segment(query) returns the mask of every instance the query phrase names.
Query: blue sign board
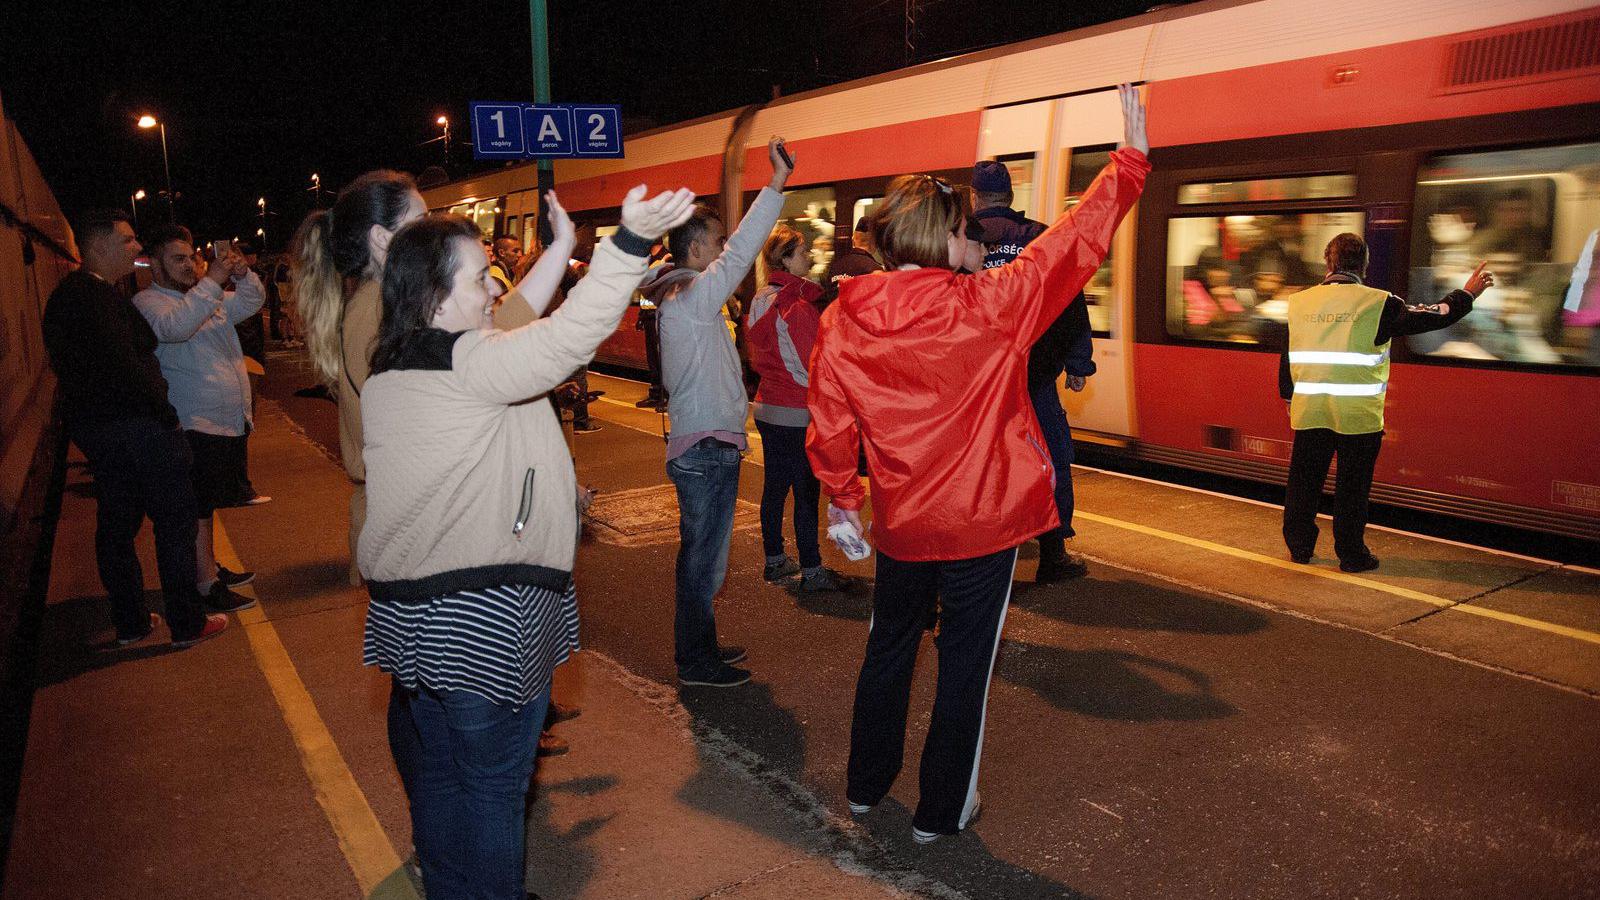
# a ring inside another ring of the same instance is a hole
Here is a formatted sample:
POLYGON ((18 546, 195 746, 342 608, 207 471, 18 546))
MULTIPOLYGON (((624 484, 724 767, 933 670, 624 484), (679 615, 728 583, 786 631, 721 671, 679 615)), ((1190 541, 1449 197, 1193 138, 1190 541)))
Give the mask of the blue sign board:
POLYGON ((473 132, 474 156, 480 159, 567 158, 622 158, 623 154, 619 106, 583 104, 539 104, 496 102, 474 102, 470 104, 473 132))
POLYGON ((518 104, 498 103, 478 103, 471 106, 475 155, 480 158, 524 158, 526 154, 521 108, 518 104))
POLYGON ((570 108, 557 105, 532 105, 524 109, 522 119, 530 155, 570 157, 574 155, 572 112, 570 108))

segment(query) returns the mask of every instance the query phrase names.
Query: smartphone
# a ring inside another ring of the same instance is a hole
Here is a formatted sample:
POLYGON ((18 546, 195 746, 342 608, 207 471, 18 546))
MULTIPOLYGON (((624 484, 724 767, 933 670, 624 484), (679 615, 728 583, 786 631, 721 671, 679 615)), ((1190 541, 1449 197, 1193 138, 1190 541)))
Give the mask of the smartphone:
POLYGON ((224 253, 232 248, 232 242, 227 240, 217 240, 210 243, 211 256, 213 261, 219 260, 223 257, 224 253))
POLYGON ((783 141, 780 140, 777 144, 777 152, 780 157, 788 168, 792 170, 794 167, 794 160, 788 152, 783 141))

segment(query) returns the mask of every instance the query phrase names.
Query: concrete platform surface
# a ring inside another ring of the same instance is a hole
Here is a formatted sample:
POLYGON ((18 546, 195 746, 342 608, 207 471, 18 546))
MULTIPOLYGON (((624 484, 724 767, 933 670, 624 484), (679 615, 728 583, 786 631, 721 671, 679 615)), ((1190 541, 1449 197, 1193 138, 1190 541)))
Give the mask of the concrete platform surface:
MULTIPOLYGON (((904 769, 888 799, 852 820, 842 797, 853 691, 871 615, 872 561, 852 565, 824 541, 824 561, 856 580, 847 591, 811 595, 763 581, 759 530, 738 528, 716 616, 723 641, 747 646, 755 680, 737 690, 678 689, 671 648, 675 516, 663 467, 660 415, 632 407, 643 385, 595 376, 603 430, 574 438, 579 479, 602 490, 604 522, 586 530, 577 573, 585 651, 556 673, 555 696, 585 711, 557 728, 573 751, 541 762, 529 813, 529 886, 545 897, 845 897, 1031 898, 1600 897, 1600 775, 1590 752, 1600 741, 1600 578, 1580 569, 1375 529, 1370 538, 1385 567, 1348 576, 1323 557, 1307 568, 1284 560, 1273 507, 1080 468, 1077 549, 1091 559, 1089 577, 1058 585, 1033 584, 1036 548, 1024 544, 991 686, 980 780, 985 813, 969 831, 923 848, 908 834, 938 660, 930 639, 917 662, 904 769)), ((108 650, 109 617, 92 564, 93 499, 82 468, 73 469, 57 544, 27 759, 4 897, 415 897, 398 863, 409 853, 408 811, 383 734, 387 679, 359 665, 365 594, 346 580, 347 483, 339 467, 332 404, 295 393, 310 382, 292 357, 274 357, 252 440, 252 476, 273 504, 223 513, 219 552, 256 570, 259 602, 218 639, 180 653, 159 642, 108 650)), ((763 457, 756 441, 740 482, 746 513, 759 501, 763 457)), ((146 580, 156 586, 146 534, 146 580)))

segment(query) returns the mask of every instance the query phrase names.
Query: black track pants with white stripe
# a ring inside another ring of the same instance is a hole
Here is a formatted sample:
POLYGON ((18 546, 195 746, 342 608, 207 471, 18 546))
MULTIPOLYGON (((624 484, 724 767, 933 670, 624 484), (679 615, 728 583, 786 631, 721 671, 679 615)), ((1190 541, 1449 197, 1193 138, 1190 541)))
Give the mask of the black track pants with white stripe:
POLYGON ((920 798, 913 822, 915 828, 932 833, 954 833, 964 828, 973 812, 990 677, 1009 600, 1017 552, 1014 548, 981 557, 955 561, 901 562, 880 553, 877 557, 873 620, 855 698, 846 794, 852 803, 874 805, 887 794, 902 766, 911 680, 923 630, 938 609, 938 677, 934 710, 920 765, 920 798))

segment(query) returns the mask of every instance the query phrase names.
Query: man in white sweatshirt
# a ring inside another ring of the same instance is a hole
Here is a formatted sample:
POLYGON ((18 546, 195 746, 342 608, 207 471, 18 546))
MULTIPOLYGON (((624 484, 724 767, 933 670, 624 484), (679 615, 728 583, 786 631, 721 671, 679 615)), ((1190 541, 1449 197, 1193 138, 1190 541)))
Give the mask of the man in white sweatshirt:
POLYGON ((749 672, 734 665, 745 658, 742 648, 718 644, 712 603, 725 578, 735 509, 742 452, 747 448, 745 429, 748 404, 739 357, 721 311, 728 297, 749 272, 783 208, 782 191, 793 168, 780 138, 774 137, 767 146, 774 173, 730 238, 715 212, 702 205, 686 223, 669 232, 667 242, 675 264, 658 268, 641 289, 658 306, 663 380, 668 393, 671 430, 667 451, 667 472, 676 487, 680 511, 680 547, 676 569, 675 659, 681 684, 729 688, 749 681, 749 672))

